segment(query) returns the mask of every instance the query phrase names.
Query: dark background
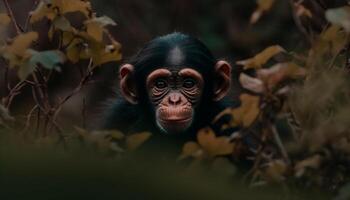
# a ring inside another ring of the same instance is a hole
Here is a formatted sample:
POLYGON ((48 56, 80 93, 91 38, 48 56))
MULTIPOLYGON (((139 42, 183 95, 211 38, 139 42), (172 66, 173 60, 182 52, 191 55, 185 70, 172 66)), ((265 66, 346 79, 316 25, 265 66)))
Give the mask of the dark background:
MULTIPOLYGON (((313 19, 302 19, 301 24, 295 25, 290 5, 292 1, 284 0, 277 0, 271 9, 254 26, 249 23, 250 17, 256 8, 256 0, 168 0, 170 1, 156 0, 141 1, 137 0, 91 0, 92 6, 99 16, 105 15, 111 17, 118 25, 114 27, 108 27, 112 34, 122 45, 123 60, 118 63, 106 64, 97 70, 94 77, 95 82, 85 87, 83 91, 67 102, 62 111, 61 119, 72 122, 72 119, 81 121, 82 110, 86 111, 89 118, 93 119, 105 108, 106 102, 116 90, 116 84, 118 66, 124 62, 148 41, 158 36, 178 31, 192 35, 197 37, 205 43, 217 58, 225 58, 233 64, 238 60, 245 59, 254 55, 268 46, 278 44, 290 51, 299 51, 309 44, 303 32, 320 32, 326 23, 323 16, 326 9, 346 4, 346 0, 304 0, 304 6, 311 10, 313 15, 313 19)), ((50 88, 53 98, 61 97, 77 85, 80 79, 78 68, 68 63, 63 68, 62 73, 57 73, 50 83, 50 88)), ((23 25, 30 10, 34 9, 34 0, 10 0, 10 5, 19 24, 23 25)), ((16 115, 23 115, 23 111, 31 108, 31 90, 25 90, 19 95, 10 110, 16 115)), ((38 49, 50 49, 50 44, 42 37, 38 49)), ((0 98, 6 95, 3 78, 0 78, 0 98)), ((43 23, 32 27, 34 31, 44 30, 47 24, 43 23)), ((12 84, 16 84, 16 72, 14 69, 11 73, 12 84)), ((0 64, 0 77, 4 77, 4 63, 0 64)), ((4 4, 0 2, 0 10, 5 13, 4 4)), ((87 65, 83 61, 82 65, 87 65)))

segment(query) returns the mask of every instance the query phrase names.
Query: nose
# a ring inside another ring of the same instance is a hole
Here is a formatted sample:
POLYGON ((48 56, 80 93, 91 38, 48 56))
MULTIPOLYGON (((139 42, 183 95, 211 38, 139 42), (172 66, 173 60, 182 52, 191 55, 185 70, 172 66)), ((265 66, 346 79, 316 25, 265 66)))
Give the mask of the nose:
POLYGON ((173 93, 169 95, 168 100, 170 105, 176 105, 180 104, 182 100, 181 99, 181 95, 176 93, 173 93))

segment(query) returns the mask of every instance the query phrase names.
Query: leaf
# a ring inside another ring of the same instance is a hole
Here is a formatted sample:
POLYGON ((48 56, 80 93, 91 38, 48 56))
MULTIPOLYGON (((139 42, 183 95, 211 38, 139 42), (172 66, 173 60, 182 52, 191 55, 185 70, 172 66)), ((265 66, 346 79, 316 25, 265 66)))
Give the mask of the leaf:
POLYGON ((287 170, 287 167, 286 163, 281 160, 275 160, 273 161, 268 163, 266 170, 264 172, 265 177, 270 181, 277 182, 283 181, 285 178, 284 179, 284 174, 285 174, 287 170))
POLYGON ((49 20, 53 20, 56 15, 55 10, 52 9, 52 3, 50 3, 50 4, 44 1, 40 1, 40 2, 36 8, 32 11, 30 13, 30 23, 34 23, 39 21, 43 19, 45 17, 49 19, 49 20))
POLYGON ((135 150, 147 140, 151 135, 151 133, 145 132, 142 133, 134 134, 127 137, 126 142, 127 149, 132 151, 135 150))
POLYGON ((268 61, 273 57, 278 54, 285 51, 283 48, 278 45, 273 45, 275 46, 271 46, 263 50, 263 51, 256 55, 252 58, 246 60, 238 61, 237 64, 239 65, 243 65, 244 67, 244 69, 250 69, 252 68, 257 69, 261 68, 263 64, 264 64, 268 61))
POLYGON ((227 155, 232 153, 234 148, 234 144, 229 141, 231 140, 227 137, 222 136, 220 137, 216 137, 213 131, 209 128, 204 128, 199 131, 197 135, 197 139, 199 144, 208 154, 211 157, 222 155, 227 155))
POLYGON ((25 62, 27 63, 24 63, 20 65, 19 66, 18 73, 17 71, 18 76, 22 81, 27 79, 28 76, 34 72, 37 66, 37 65, 34 64, 30 62, 25 62))
POLYGON ((229 114, 233 116, 231 121, 230 122, 231 127, 241 126, 246 127, 250 126, 256 119, 259 115, 260 111, 259 107, 259 103, 260 99, 259 96, 254 96, 247 94, 242 94, 240 97, 241 102, 241 106, 237 108, 228 108, 223 111, 217 116, 216 116, 214 121, 216 121, 225 115, 229 114))
POLYGON ((257 75, 259 79, 263 81, 270 91, 282 81, 289 79, 293 79, 305 77, 306 75, 306 70, 303 68, 291 62, 286 62, 288 63, 279 63, 269 68, 264 69, 260 69, 257 71, 257 75))
POLYGON ((71 31, 73 28, 70 23, 67 19, 67 18, 63 16, 59 16, 55 18, 52 23, 56 30, 57 29, 64 31, 71 31))
POLYGON ((241 82, 242 87, 248 90, 259 94, 264 92, 265 91, 265 87, 263 81, 260 80, 256 78, 251 77, 243 73, 241 73, 239 78, 240 84, 241 82))
POLYGON ((94 66, 97 66, 106 63, 114 61, 118 61, 122 58, 122 54, 120 52, 121 45, 117 42, 113 42, 112 44, 104 46, 104 48, 98 47, 100 48, 92 49, 92 55, 94 66))
POLYGON ((65 59, 65 57, 63 53, 57 50, 48 50, 50 51, 34 52, 32 58, 31 56, 30 62, 34 65, 40 64, 44 67, 51 70, 52 69, 60 70, 58 68, 60 64, 64 63, 65 59))
POLYGON ((323 158, 319 155, 315 155, 313 156, 308 158, 298 162, 298 164, 297 162, 294 169, 295 171, 295 176, 300 177, 303 175, 306 169, 306 168, 317 169, 318 169, 321 163, 322 159, 323 158))
POLYGON ((87 28, 87 33, 93 38, 99 42, 101 42, 103 38, 103 32, 105 31, 104 27, 108 25, 112 25, 115 26, 116 24, 112 19, 106 16, 102 16, 102 17, 95 18, 85 21, 85 24, 87 28))
POLYGON ((333 24, 341 26, 348 32, 350 31, 350 6, 344 6, 344 7, 329 9, 326 11, 325 15, 327 20, 333 24))
POLYGON ((7 15, 9 14, 4 13, 0 13, 0 25, 2 26, 6 26, 11 22, 11 18, 7 15))
POLYGON ((347 36, 344 32, 341 27, 336 25, 332 25, 325 31, 320 36, 320 41, 315 45, 319 45, 314 47, 314 49, 316 49, 322 53, 328 53, 329 49, 331 50, 333 56, 338 55, 340 51, 344 48, 347 43, 347 36), (324 50, 324 52, 321 51, 324 50))
POLYGON ((52 0, 53 5, 59 7, 60 9, 61 14, 64 14, 74 12, 80 12, 84 14, 88 18, 91 13, 91 5, 89 1, 79 0, 52 0))
POLYGON ((81 59, 87 59, 92 58, 93 62, 93 66, 95 67, 102 64, 114 61, 119 61, 122 57, 120 52, 121 46, 118 42, 112 40, 112 44, 106 45, 105 43, 97 41, 85 32, 78 33, 79 38, 74 39, 67 49, 67 55, 68 59, 74 63, 81 59))
POLYGON ((27 33, 21 34, 14 38, 12 44, 9 46, 7 46, 5 51, 8 53, 16 55, 22 57, 24 56, 27 50, 31 45, 32 43, 38 39, 38 33, 36 32, 29 32, 27 33))
POLYGON ((197 158, 201 156, 203 152, 200 146, 195 142, 191 142, 193 141, 189 142, 188 142, 183 146, 182 153, 179 158, 181 160, 190 157, 197 157, 197 158))
POLYGON ((34 23, 41 20, 46 17, 50 20, 52 20, 57 16, 59 16, 68 13, 75 12, 79 12, 83 14, 88 18, 91 14, 91 6, 90 2, 86 1, 78 0, 54 0, 44 1, 42 0, 38 5, 35 10, 31 12, 31 18, 29 22, 34 23))
POLYGON ((255 10, 251 16, 250 21, 251 24, 254 24, 260 19, 264 12, 269 11, 273 5, 275 1, 276 0, 257 0, 257 6, 258 6, 256 10, 255 10))
POLYGON ((306 8, 302 5, 302 1, 298 2, 294 2, 295 7, 296 11, 296 15, 299 17, 305 16, 309 18, 312 18, 312 14, 310 10, 306 8))

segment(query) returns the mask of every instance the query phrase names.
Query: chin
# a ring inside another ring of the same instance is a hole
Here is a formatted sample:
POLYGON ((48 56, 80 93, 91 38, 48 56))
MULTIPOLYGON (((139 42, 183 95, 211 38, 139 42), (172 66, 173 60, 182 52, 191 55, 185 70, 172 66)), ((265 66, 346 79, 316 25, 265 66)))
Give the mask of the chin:
POLYGON ((158 126, 164 133, 169 134, 175 135, 183 133, 187 131, 191 125, 192 123, 192 119, 188 119, 184 120, 160 120, 157 122, 158 126))

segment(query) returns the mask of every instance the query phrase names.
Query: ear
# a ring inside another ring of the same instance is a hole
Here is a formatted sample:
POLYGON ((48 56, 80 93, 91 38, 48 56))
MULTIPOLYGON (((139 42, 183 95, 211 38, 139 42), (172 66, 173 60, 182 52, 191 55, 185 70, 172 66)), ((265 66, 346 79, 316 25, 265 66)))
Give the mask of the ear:
POLYGON ((138 102, 137 100, 136 87, 135 83, 133 79, 133 75, 134 69, 133 65, 129 64, 125 64, 121 66, 119 71, 120 81, 120 89, 123 96, 126 100, 132 104, 137 104, 138 102))
POLYGON ((215 66, 215 71, 214 90, 214 96, 213 100, 215 101, 219 101, 220 100, 224 97, 226 96, 230 89, 231 83, 231 66, 228 62, 221 60, 217 62, 215 66))

